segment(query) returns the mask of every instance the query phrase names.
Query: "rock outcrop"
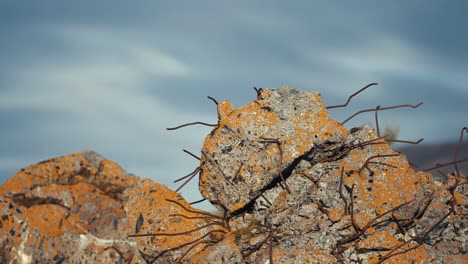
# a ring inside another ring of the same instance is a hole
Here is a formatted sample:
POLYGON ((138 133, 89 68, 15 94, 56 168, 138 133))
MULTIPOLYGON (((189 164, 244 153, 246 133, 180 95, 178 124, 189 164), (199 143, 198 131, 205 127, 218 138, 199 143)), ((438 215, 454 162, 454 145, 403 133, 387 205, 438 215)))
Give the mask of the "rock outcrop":
POLYGON ((223 213, 219 216, 194 209, 176 193, 161 185, 145 180, 124 192, 124 203, 138 248, 147 262, 155 263, 343 263, 467 263, 468 202, 466 189, 467 179, 449 175, 446 182, 434 180, 431 174, 413 171, 404 154, 395 151, 368 126, 347 129, 329 117, 328 112, 318 93, 307 93, 285 87, 278 90, 259 90, 257 99, 236 110, 228 100, 218 104, 219 123, 206 138, 201 153, 200 193, 223 213))
POLYGON ((122 191, 138 182, 139 178, 128 174, 116 163, 106 159, 91 151, 84 152, 47 160, 23 169, 6 181, 0 188, 0 263, 145 263, 136 249, 136 244, 127 237, 132 232, 121 203, 122 191))

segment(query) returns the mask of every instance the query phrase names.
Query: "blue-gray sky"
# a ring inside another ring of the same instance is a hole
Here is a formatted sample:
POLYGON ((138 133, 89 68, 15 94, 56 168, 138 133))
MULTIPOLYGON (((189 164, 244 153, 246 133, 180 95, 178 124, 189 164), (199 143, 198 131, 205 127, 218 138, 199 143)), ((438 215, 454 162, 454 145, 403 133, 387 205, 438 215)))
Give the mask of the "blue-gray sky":
MULTIPOLYGON (((341 121, 358 109, 424 101, 424 105, 417 109, 401 109, 380 114, 382 125, 399 126, 401 139, 416 140, 424 136, 426 143, 457 140, 461 126, 468 126, 468 36, 466 32, 468 3, 464 1, 231 1, 58 1, 0 1, 0 183, 22 167, 48 158, 91 149, 120 164, 124 169, 141 177, 151 178, 172 188, 177 187, 170 181, 191 171, 198 164, 196 160, 182 152, 183 148, 199 153, 205 135, 211 130, 207 127, 193 127, 171 132, 164 128, 192 121, 217 122, 216 107, 206 96, 210 95, 219 100, 229 99, 238 107, 255 98, 252 86, 278 88, 285 85, 308 91, 320 91, 327 105, 343 103, 349 95, 370 82, 381 83, 356 97, 346 109, 331 109, 331 116, 341 121)), ((195 180, 182 194, 191 201, 200 198, 195 180)), ((354 120, 349 126, 374 122, 370 113, 354 120)))

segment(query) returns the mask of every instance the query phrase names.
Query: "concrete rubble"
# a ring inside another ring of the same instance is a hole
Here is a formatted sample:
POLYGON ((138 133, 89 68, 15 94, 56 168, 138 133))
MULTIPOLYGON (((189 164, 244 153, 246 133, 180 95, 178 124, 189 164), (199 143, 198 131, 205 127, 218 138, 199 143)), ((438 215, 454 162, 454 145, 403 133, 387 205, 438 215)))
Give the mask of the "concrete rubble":
POLYGON ((128 238, 131 230, 121 202, 122 191, 135 184, 140 178, 128 174, 114 162, 106 159, 91 151, 87 151, 44 161, 22 169, 0 186, 0 263, 145 263, 138 252, 134 241, 128 238))
POLYGON ((221 211, 217 217, 194 209, 177 194, 160 185, 147 180, 127 190, 124 196, 129 197, 125 205, 131 226, 137 222, 139 215, 144 215, 144 225, 135 238, 139 249, 151 263, 181 262, 186 263, 449 263, 468 263, 466 237, 468 232, 466 179, 449 176, 446 182, 433 179, 431 174, 414 171, 403 153, 396 152, 369 126, 347 129, 331 118, 318 92, 309 93, 286 87, 280 89, 259 90, 258 98, 237 109, 228 100, 218 104, 219 123, 205 139, 201 154, 199 189, 203 196, 221 211), (177 200, 178 204, 168 200, 177 200))
POLYGON ((259 89, 256 99, 239 108, 234 107, 228 100, 218 103, 218 124, 206 137, 201 152, 199 187, 201 194, 218 209, 219 213, 210 213, 194 208, 177 193, 163 185, 128 174, 115 163, 89 151, 52 159, 24 168, 0 187, 0 263, 271 263, 468 263, 468 206, 466 178, 447 175, 447 180, 435 179, 428 173, 414 171, 404 154, 393 150, 369 125, 348 129, 331 118, 319 93, 284 87, 280 89, 259 89))

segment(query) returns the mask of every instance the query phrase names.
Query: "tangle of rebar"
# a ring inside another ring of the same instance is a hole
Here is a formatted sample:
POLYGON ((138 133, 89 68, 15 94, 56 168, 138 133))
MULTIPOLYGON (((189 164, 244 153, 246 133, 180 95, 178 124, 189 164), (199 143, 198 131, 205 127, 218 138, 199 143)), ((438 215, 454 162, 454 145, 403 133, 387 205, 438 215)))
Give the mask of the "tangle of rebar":
MULTIPOLYGON (((424 138, 422 138, 417 141, 413 141, 394 139, 389 138, 385 140, 388 142, 406 143, 409 144, 418 144, 424 140, 424 138)), ((380 136, 380 129, 378 117, 378 113, 380 109, 380 106, 377 106, 375 109, 375 115, 376 131, 378 136, 380 136)))
MULTIPOLYGON (((190 173, 175 180, 172 182, 176 183, 184 179, 189 178, 184 182, 174 191, 177 192, 182 189, 185 185, 193 179, 196 175, 198 173, 201 171, 201 167, 199 166, 195 168, 195 170, 190 173)), ((198 160, 200 160, 202 159, 191 152, 185 149, 183 149, 183 151, 193 157, 198 160)))
MULTIPOLYGON (((377 263, 378 264, 379 264, 388 259, 400 253, 393 254, 395 251, 408 244, 413 241, 416 241, 429 234, 435 228, 441 223, 453 212, 451 207, 449 211, 447 214, 444 215, 444 216, 431 226, 427 228, 414 237, 406 241, 401 244, 396 246, 380 259, 377 263)), ((419 244, 414 247, 409 249, 410 250, 414 249, 422 245, 423 244, 419 244)))
MULTIPOLYGON (((260 242, 258 246, 255 247, 257 248, 242 256, 245 258, 249 256, 250 254, 259 249, 268 241, 270 242, 268 246, 269 262, 273 264, 273 241, 276 235, 276 229, 270 226, 262 224, 259 224, 260 227, 263 227, 268 229, 268 236, 260 242)), ((262 234, 264 233, 266 232, 262 232, 262 234)))
MULTIPOLYGON (((187 216, 183 214, 170 214, 169 217, 182 217, 188 219, 201 219, 206 220, 215 219, 222 220, 221 222, 217 221, 209 222, 204 225, 187 231, 181 232, 172 233, 164 232, 156 233, 134 234, 127 236, 130 237, 143 237, 166 236, 173 236, 186 235, 200 230, 212 226, 220 226, 230 231, 229 225, 225 217, 221 217, 210 213, 196 210, 189 209, 179 202, 175 200, 170 199, 166 199, 166 201, 173 203, 181 207, 188 212, 197 214, 202 216, 187 216)), ((219 232, 226 234, 228 232, 220 228, 219 229, 211 230, 204 235, 190 242, 181 245, 175 248, 171 248, 170 250, 174 250, 186 246, 191 245, 181 256, 178 261, 180 262, 189 252, 197 246, 202 244, 213 243, 219 242, 216 240, 204 240, 204 238, 214 233, 219 232)))
POLYGON ((378 85, 378 83, 371 83, 366 86, 362 88, 348 97, 348 99, 345 104, 331 106, 325 107, 328 109, 336 108, 340 107, 344 107, 348 105, 348 104, 351 100, 353 97, 370 87, 376 85, 378 85))
POLYGON ((362 113, 375 111, 379 111, 393 109, 407 107, 416 108, 423 104, 423 102, 421 102, 415 105, 404 104, 400 105, 386 107, 378 108, 379 109, 373 108, 361 110, 355 113, 342 122, 340 123, 343 125, 350 120, 356 116, 362 113))
POLYGON ((402 207, 414 201, 416 199, 414 198, 408 201, 401 204, 380 214, 375 217, 370 221, 358 232, 356 234, 345 240, 340 242, 340 245, 343 245, 353 241, 363 234, 368 228, 374 224, 374 222, 387 214, 397 210, 402 207))
POLYGON ((336 160, 340 158, 352 150, 359 147, 362 147, 373 144, 384 144, 384 142, 375 142, 382 139, 384 139, 389 136, 387 135, 383 135, 385 136, 374 138, 376 139, 367 140, 357 144, 351 146, 345 149, 339 153, 331 157, 329 157, 319 160, 318 163, 323 163, 336 160))
MULTIPOLYGON (((220 230, 212 230, 204 235, 192 241, 185 243, 174 248, 168 249, 171 250, 176 250, 189 245, 194 244, 198 244, 196 245, 203 244, 199 242, 201 241, 201 242, 205 241, 208 243, 214 242, 216 240, 207 240, 209 241, 203 240, 203 239, 213 234, 214 233, 222 231, 220 230)), ((177 263, 180 263, 185 256, 195 247, 192 246, 188 249, 187 249, 185 253, 178 259, 177 263)), ((164 251, 160 253, 163 254, 161 253, 166 252, 164 251)))

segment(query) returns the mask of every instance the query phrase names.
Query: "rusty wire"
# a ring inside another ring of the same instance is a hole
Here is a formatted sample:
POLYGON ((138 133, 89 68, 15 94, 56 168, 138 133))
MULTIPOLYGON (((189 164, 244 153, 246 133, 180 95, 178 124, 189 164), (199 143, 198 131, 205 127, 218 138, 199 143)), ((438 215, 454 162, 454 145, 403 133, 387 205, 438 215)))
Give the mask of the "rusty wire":
POLYGON ((373 108, 372 108, 361 110, 355 113, 342 122, 340 123, 343 125, 350 120, 356 116, 362 113, 375 111, 379 111, 393 109, 407 107, 416 108, 423 104, 423 102, 419 102, 421 103, 414 105, 405 104, 392 106, 377 108, 379 109, 373 108))
POLYGON ((461 176, 460 172, 457 165, 457 157, 461 144, 462 144, 464 132, 468 133, 468 127, 463 127, 461 130, 460 135, 457 146, 456 147, 455 151, 453 155, 454 166, 457 174, 457 176, 461 176))
MULTIPOLYGON (((450 208, 449 212, 446 214, 444 216, 431 226, 427 228, 423 231, 417 235, 407 241, 406 241, 401 244, 396 246, 392 249, 377 262, 377 264, 379 264, 393 256, 400 254, 400 252, 393 254, 395 251, 408 244, 413 241, 416 241, 427 235, 441 223, 452 213, 453 213, 452 208, 450 208)), ((419 244, 407 250, 406 252, 410 250, 414 249, 422 245, 423 244, 419 244)))
POLYGON ((279 175, 281 179, 285 186, 285 187, 289 194, 291 193, 291 191, 282 173, 282 167, 283 155, 283 151, 281 145, 281 141, 280 143, 279 139, 274 138, 260 137, 260 139, 264 140, 264 143, 275 143, 277 146, 279 150, 279 158, 278 167, 279 175))
POLYGON ((347 106, 349 102, 350 102, 353 97, 370 87, 376 85, 378 85, 378 83, 371 83, 366 86, 362 88, 348 97, 348 99, 344 104, 331 106, 326 107, 327 109, 331 109, 336 108, 343 107, 347 106))
POLYGON ((407 205, 415 200, 414 198, 408 201, 401 204, 393 208, 388 210, 383 213, 379 214, 366 224, 360 231, 353 235, 351 237, 340 242, 340 245, 343 245, 353 241, 365 233, 366 230, 374 224, 374 222, 387 214, 393 212, 406 205, 407 205))
MULTIPOLYGON (((397 139, 387 138, 386 141, 389 142, 405 143, 410 144, 418 144, 424 140, 424 138, 422 138, 417 141, 401 140, 397 139)), ((380 129, 378 115, 379 110, 381 110, 381 107, 379 106, 378 105, 375 109, 375 115, 376 131, 378 136, 380 136, 380 129)))
MULTIPOLYGON (((393 157, 401 155, 398 153, 394 153, 396 154, 385 154, 375 155, 368 158, 366 160, 359 170, 359 174, 361 173, 364 168, 366 168, 369 172, 373 172, 369 169, 368 164, 371 163, 376 163, 374 162, 369 161, 376 158, 385 157, 393 157)), ((390 164, 385 163, 381 163, 381 164, 395 168, 397 168, 396 167, 390 164)))
POLYGON ((175 130, 179 129, 183 127, 194 125, 198 125, 197 124, 201 125, 214 127, 218 125, 219 124, 211 124, 203 122, 201 122, 197 121, 197 122, 186 123, 175 127, 167 128, 165 129, 168 130, 175 130))

